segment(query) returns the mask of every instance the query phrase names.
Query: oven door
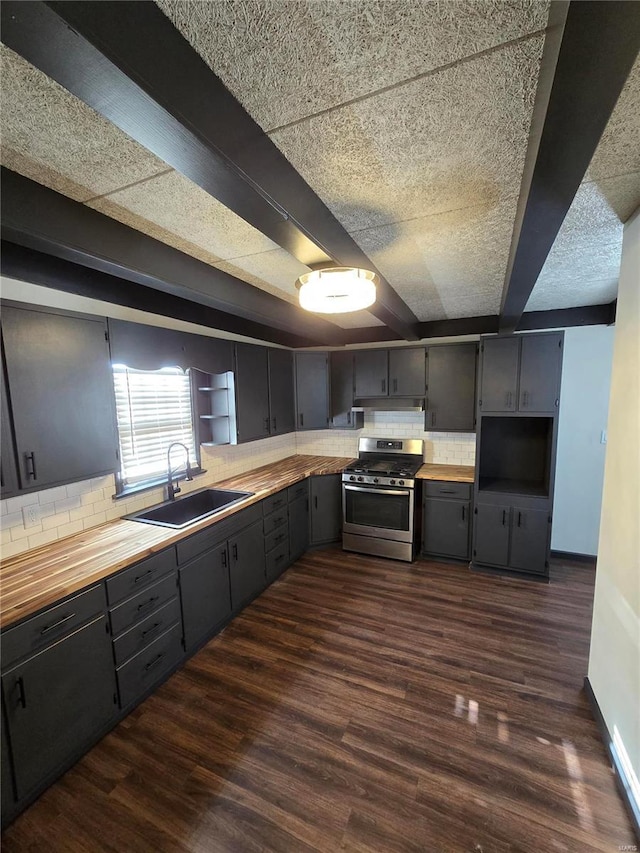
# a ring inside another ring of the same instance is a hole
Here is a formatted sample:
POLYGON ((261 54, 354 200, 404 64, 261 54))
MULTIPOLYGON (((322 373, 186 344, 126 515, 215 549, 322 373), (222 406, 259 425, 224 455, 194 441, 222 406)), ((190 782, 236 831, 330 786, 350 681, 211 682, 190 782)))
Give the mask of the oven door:
POLYGON ((375 537, 410 543, 413 539, 414 489, 380 488, 343 484, 343 532, 375 537))

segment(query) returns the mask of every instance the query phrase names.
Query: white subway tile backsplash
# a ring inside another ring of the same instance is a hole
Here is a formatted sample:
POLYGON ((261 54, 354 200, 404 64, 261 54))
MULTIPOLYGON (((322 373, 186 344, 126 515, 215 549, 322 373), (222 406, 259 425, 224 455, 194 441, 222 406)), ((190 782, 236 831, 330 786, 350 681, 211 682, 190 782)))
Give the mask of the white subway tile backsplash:
MULTIPOLYGON (((474 465, 475 455, 475 434, 425 432, 423 412, 366 412, 363 430, 323 430, 293 433, 236 446, 202 447, 202 467, 206 469, 206 474, 196 477, 193 482, 180 484, 184 494, 294 454, 303 454, 352 458, 356 456, 359 436, 422 438, 425 442, 425 462, 474 465)), ((128 499, 114 501, 115 484, 113 476, 106 476, 1 501, 2 554, 5 559, 25 551, 95 526, 160 502, 164 499, 164 489, 160 487, 128 499), (37 526, 25 529, 22 507, 37 503, 41 521, 37 526)))

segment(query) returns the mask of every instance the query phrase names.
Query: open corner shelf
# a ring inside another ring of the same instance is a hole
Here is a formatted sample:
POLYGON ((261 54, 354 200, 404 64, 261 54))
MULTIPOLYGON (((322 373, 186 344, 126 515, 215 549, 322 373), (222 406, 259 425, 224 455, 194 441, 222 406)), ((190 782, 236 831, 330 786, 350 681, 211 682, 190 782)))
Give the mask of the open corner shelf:
POLYGON ((213 446, 236 444, 237 439, 234 376, 233 372, 229 371, 219 374, 209 374, 194 368, 191 372, 194 412, 196 416, 196 428, 198 445, 213 446))

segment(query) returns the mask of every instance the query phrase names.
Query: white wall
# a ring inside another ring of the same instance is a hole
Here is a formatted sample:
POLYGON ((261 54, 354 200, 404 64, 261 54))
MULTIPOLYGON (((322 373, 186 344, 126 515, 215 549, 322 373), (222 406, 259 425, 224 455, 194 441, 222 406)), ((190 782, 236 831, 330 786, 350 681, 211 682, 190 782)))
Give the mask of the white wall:
POLYGON ((565 333, 561 397, 559 417, 554 509, 551 546, 555 550, 596 556, 601 507, 606 445, 601 443, 601 436, 607 425, 611 370, 613 355, 614 327, 587 326, 567 329, 565 333))
POLYGON ((588 675, 611 736, 617 736, 627 753, 636 776, 640 778, 640 209, 625 226, 616 320, 602 511, 601 517, 590 655, 588 675))

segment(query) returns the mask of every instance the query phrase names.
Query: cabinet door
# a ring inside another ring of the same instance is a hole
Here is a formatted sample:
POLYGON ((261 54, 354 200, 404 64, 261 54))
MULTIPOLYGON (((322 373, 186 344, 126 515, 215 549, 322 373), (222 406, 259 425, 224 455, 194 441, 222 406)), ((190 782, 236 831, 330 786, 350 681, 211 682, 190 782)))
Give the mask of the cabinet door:
POLYGON ((520 341, 519 337, 512 336, 483 339, 481 346, 482 356, 482 372, 479 399, 480 409, 484 412, 516 411, 517 402, 517 393, 520 341))
POLYGON ((547 570, 546 562, 548 557, 548 550, 550 531, 549 514, 548 510, 522 509, 514 506, 512 513, 511 547, 509 563, 510 568, 533 573, 545 574, 547 570))
POLYGON ((286 350, 278 349, 268 349, 269 382, 270 422, 270 431, 273 436, 295 431, 295 420, 293 358, 292 353, 286 350))
POLYGON ((267 351, 265 347, 242 344, 236 344, 236 400, 237 434, 239 443, 255 440, 269 435, 268 362, 267 351))
POLYGON ((341 537, 342 525, 342 494, 341 475, 337 474, 312 477, 310 486, 311 508, 311 544, 318 544, 339 541, 341 537))
POLYGON ((9 754, 9 749, 4 714, 0 708, 1 741, 0 764, 1 771, 0 780, 1 813, 3 820, 7 818, 14 805, 15 801, 11 771, 11 766, 9 754))
POLYGON ((476 562, 498 566, 504 566, 508 565, 509 544, 510 505, 498 505, 478 504, 474 513, 474 544, 473 557, 476 562))
POLYGON ((0 367, 0 410, 1 414, 0 427, 0 495, 4 498, 16 493, 19 487, 18 481, 13 434, 9 412, 4 371, 4 366, 0 367))
POLYGON ((429 498, 424 501, 423 530, 423 552, 428 553, 462 559, 469 559, 469 520, 470 504, 466 501, 459 501, 435 498, 429 498))
POLYGON ((521 341, 521 356, 519 394, 519 410, 525 413, 555 413, 559 396, 559 384, 562 360, 562 333, 540 335, 523 335, 521 341))
POLYGON ((213 631, 216 626, 224 622, 231 614, 231 599, 227 543, 225 542, 207 552, 178 570, 180 582, 180 590, 184 631, 185 648, 188 652, 198 646, 201 640, 213 631))
POLYGON ((266 583, 263 523, 259 521, 229 540, 231 600, 234 611, 252 599, 264 589, 266 583))
POLYGON ((388 356, 389 362, 389 396, 417 397, 424 398, 426 386, 425 353, 425 348, 400 348, 389 350, 388 356))
POLYGON ((355 398, 378 397, 388 395, 388 350, 361 350, 355 352, 355 398))
POLYGON ((7 307, 3 313, 3 332, 8 380, 15 432, 20 483, 23 488, 40 488, 112 472, 118 467, 114 389, 104 320, 7 307))
POLYGON ((291 561, 298 559, 308 549, 309 543, 309 503, 308 498, 303 497, 292 501, 289 505, 289 548, 291 561))
POLYGON ((355 421, 354 414, 351 410, 353 405, 354 395, 354 353, 347 351, 339 351, 330 353, 330 414, 333 427, 351 428, 355 421))
POLYGON ((108 724, 115 711, 115 681, 110 638, 106 631, 106 618, 102 615, 91 623, 10 670, 2 676, 2 685, 14 766, 14 770, 18 799, 24 797, 49 775, 59 769, 108 724))
POLYGON ((476 362, 477 348, 475 343, 428 347, 427 363, 427 408, 425 414, 425 431, 433 430, 471 432, 475 429, 475 408, 476 362))
POLYGON ((326 429, 329 421, 328 376, 328 354, 323 352, 296 353, 295 359, 296 367, 296 395, 297 417, 296 428, 300 430, 315 429, 326 429))

